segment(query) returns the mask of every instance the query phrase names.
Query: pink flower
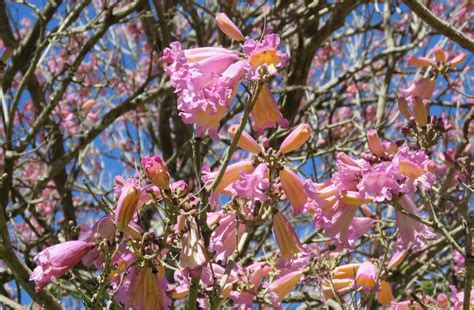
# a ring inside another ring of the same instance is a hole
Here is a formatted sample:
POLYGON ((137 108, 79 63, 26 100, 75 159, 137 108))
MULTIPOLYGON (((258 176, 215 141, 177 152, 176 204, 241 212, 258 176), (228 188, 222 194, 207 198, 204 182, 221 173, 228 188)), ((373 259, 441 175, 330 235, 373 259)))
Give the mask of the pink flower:
POLYGON ((137 210, 139 198, 139 189, 136 185, 131 182, 127 182, 121 187, 121 191, 120 195, 115 212, 115 223, 118 231, 123 232, 129 223, 132 219, 135 212, 137 210))
POLYGON ((257 99, 254 107, 251 113, 251 117, 253 122, 253 127, 257 133, 262 134, 265 128, 275 128, 277 124, 282 127, 286 127, 288 125, 288 121, 284 118, 280 111, 268 85, 264 85, 257 99))
POLYGON ((221 47, 197 47, 199 48, 195 48, 187 49, 183 50, 185 57, 188 62, 198 62, 218 55, 235 54, 235 52, 221 47))
POLYGON ((244 41, 245 39, 243 35, 239 29, 237 27, 228 17, 225 13, 218 13, 216 16, 216 21, 219 28, 222 32, 223 32, 230 38, 237 41, 244 41))
MULTIPOLYGON (((409 216, 397 211, 396 214, 397 224, 399 229, 397 245, 397 249, 406 249, 409 245, 413 245, 413 249, 420 249, 424 247, 427 240, 435 237, 436 235, 425 225, 410 217, 409 216)), ((413 197, 407 194, 403 194, 398 201, 399 205, 406 210, 411 213, 417 216, 420 216, 420 213, 415 204, 413 197)))
POLYGON ((401 90, 402 94, 406 97, 410 96, 419 97, 422 99, 426 100, 430 100, 432 96, 436 84, 435 82, 435 78, 423 78, 408 88, 407 89, 403 89, 401 90))
POLYGON ((166 164, 160 156, 156 155, 155 156, 143 158, 141 163, 145 171, 146 176, 157 186, 161 189, 169 189, 170 176, 167 168, 166 164))
POLYGON ((47 248, 34 257, 34 262, 38 265, 31 274, 29 280, 36 283, 35 289, 37 293, 40 290, 52 281, 52 280, 60 277, 81 261, 82 258, 91 250, 95 247, 95 244, 91 242, 77 241, 67 241, 67 242, 55 245, 47 248))
POLYGON ((269 290, 271 293, 276 295, 276 303, 281 302, 285 298, 287 294, 291 292, 295 286, 299 283, 303 274, 301 271, 294 271, 280 277, 269 285, 269 290))
POLYGON ((293 227, 286 217, 281 213, 277 211, 273 217, 273 230, 276 241, 280 250, 281 257, 286 260, 290 260, 297 254, 304 251, 301 243, 293 227))
POLYGON ((188 230, 183 237, 182 244, 182 252, 180 258, 180 267, 184 269, 185 268, 189 268, 193 269, 204 264, 208 261, 204 244, 204 241, 200 232, 197 224, 194 218, 193 218, 188 221, 188 230))
POLYGON ((210 242, 209 249, 217 254, 214 257, 215 260, 224 262, 229 257, 233 254, 245 230, 245 224, 242 222, 238 223, 235 214, 219 213, 217 216, 218 224, 217 228, 212 233, 210 242))
MULTIPOLYGON (((216 192, 218 193, 229 190, 228 187, 230 185, 235 181, 239 179, 241 171, 244 171, 250 173, 254 171, 253 163, 250 159, 232 164, 227 167, 223 177, 216 188, 216 192)), ((219 171, 210 172, 208 167, 204 167, 202 172, 203 174, 202 178, 206 186, 210 186, 218 175, 219 171)))
POLYGON ((142 268, 132 267, 123 282, 114 298, 114 299, 122 304, 125 309, 132 309, 143 310, 154 309, 161 310, 168 309, 171 303, 167 295, 166 294, 167 282, 163 275, 155 271, 148 267, 142 268))
POLYGON ((236 70, 236 68, 228 68, 233 64, 237 57, 235 53, 218 53, 217 55, 209 57, 203 57, 202 60, 195 62, 188 62, 179 42, 174 42, 163 52, 163 60, 171 64, 165 68, 165 72, 170 76, 171 83, 178 95, 178 108, 180 111, 180 116, 185 124, 196 124, 196 135, 201 137, 208 133, 213 139, 217 139, 217 131, 220 121, 226 113, 229 107, 234 87, 235 81, 240 79, 235 72, 243 74, 243 70, 236 70), (232 71, 231 77, 225 77, 227 68, 232 71))
POLYGON ((248 73, 248 78, 251 80, 257 80, 261 78, 261 69, 264 68, 266 72, 271 75, 277 75, 277 68, 283 68, 287 66, 288 62, 288 55, 279 51, 278 47, 280 43, 280 39, 278 35, 274 34, 269 34, 264 36, 263 41, 256 41, 252 39, 246 40, 244 44, 244 52, 247 54, 249 63, 252 67, 248 73))
POLYGON ((279 174, 281 183, 286 196, 290 202, 293 208, 293 214, 297 215, 302 211, 307 200, 307 196, 304 189, 304 185, 302 180, 293 171, 286 167, 284 167, 279 174))
POLYGON ((266 201, 269 197, 264 193, 269 186, 268 175, 268 170, 266 164, 263 163, 256 167, 253 173, 248 173, 242 170, 240 174, 240 179, 234 182, 232 186, 234 194, 243 198, 252 199, 250 200, 258 199, 261 201, 266 201))
POLYGON ((358 270, 356 277, 356 284, 361 287, 363 288, 366 293, 370 292, 375 285, 376 285, 377 275, 377 268, 369 261, 365 261, 365 262, 361 264, 358 270))
MULTIPOLYGON (((243 149, 255 154, 259 154, 261 152, 260 147, 253 137, 252 137, 244 130, 241 135, 238 141, 238 146, 243 149)), ((231 125, 228 130, 229 136, 233 139, 239 127, 239 125, 235 124, 237 125, 231 125)))
POLYGON ((377 131, 370 129, 367 134, 368 146, 372 153, 379 157, 384 157, 385 153, 384 147, 380 138, 377 133, 377 131))

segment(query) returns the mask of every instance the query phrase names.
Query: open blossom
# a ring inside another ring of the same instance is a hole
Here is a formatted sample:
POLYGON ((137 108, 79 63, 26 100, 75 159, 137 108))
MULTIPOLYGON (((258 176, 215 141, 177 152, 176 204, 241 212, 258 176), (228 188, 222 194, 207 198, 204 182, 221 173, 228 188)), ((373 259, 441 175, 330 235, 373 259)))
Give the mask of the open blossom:
POLYGON ((402 89, 401 91, 404 96, 407 97, 409 96, 418 97, 425 100, 430 100, 434 91, 436 84, 435 78, 421 78, 421 79, 417 81, 417 82, 406 89, 402 89))
POLYGON ((178 107, 182 120, 187 124, 196 124, 196 136, 203 137, 207 131, 212 138, 217 139, 217 131, 220 121, 226 113, 229 107, 235 84, 240 80, 240 76, 231 75, 231 77, 226 76, 226 70, 230 69, 233 73, 244 74, 243 70, 236 70, 236 68, 231 66, 237 59, 237 55, 233 53, 220 53, 214 56, 208 57, 196 62, 189 62, 186 58, 185 54, 179 42, 174 42, 163 52, 163 60, 170 64, 164 70, 170 77, 171 83, 178 95, 178 107))
POLYGON ((280 43, 280 39, 278 35, 274 34, 269 34, 264 36, 263 41, 258 41, 251 39, 245 41, 244 46, 244 51, 248 57, 248 61, 252 68, 248 73, 248 78, 252 80, 257 80, 261 78, 261 70, 265 69, 268 74, 272 75, 276 75, 278 68, 285 68, 288 64, 288 55, 279 51, 278 47, 280 43))
POLYGON ((248 173, 245 171, 241 171, 240 175, 240 179, 234 182, 232 186, 234 194, 241 197, 249 199, 257 199, 261 201, 265 201, 269 198, 265 193, 266 189, 269 187, 268 174, 269 173, 266 164, 259 164, 252 173, 248 173))
POLYGON ((363 288, 366 293, 370 291, 376 284, 377 276, 377 268, 369 261, 365 261, 367 262, 362 263, 358 269, 358 271, 356 277, 356 281, 357 285, 363 288))
POLYGON ((30 280, 35 282, 35 288, 37 292, 47 285, 53 280, 60 277, 81 261, 82 258, 91 250, 95 247, 95 243, 91 242, 77 241, 67 241, 67 242, 55 245, 47 248, 34 257, 34 261, 38 266, 35 268, 30 276, 30 280))
POLYGON ((269 285, 269 290, 272 295, 276 295, 275 303, 281 302, 286 296, 300 281, 303 274, 301 271, 294 271, 280 277, 269 285))
POLYGON ((161 310, 168 309, 170 305, 170 300, 166 294, 167 282, 162 272, 157 272, 149 267, 142 268, 132 267, 126 276, 120 287, 119 287, 114 299, 122 304, 125 309, 130 309, 145 310, 154 309, 161 310))
POLYGON ((218 222, 217 227, 211 235, 211 241, 209 246, 209 250, 215 252, 214 260, 219 261, 226 261, 234 252, 245 230, 245 225, 243 222, 239 222, 234 214, 221 212, 213 214, 208 214, 208 218, 213 222, 218 222))

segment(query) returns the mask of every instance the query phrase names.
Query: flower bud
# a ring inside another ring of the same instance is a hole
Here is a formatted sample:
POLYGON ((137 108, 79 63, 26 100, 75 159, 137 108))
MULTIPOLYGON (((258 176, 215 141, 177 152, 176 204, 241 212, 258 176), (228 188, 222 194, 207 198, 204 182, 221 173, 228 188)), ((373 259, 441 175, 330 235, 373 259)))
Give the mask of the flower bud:
POLYGON ((279 247, 282 258, 286 260, 290 260, 297 254, 304 251, 301 244, 299 239, 292 225, 284 215, 277 211, 273 218, 273 229, 276 241, 279 247))
POLYGON ((146 175, 155 185, 161 189, 169 189, 170 176, 166 164, 160 156, 155 155, 155 156, 143 158, 142 163, 146 175))
POLYGON ((375 130, 369 130, 367 134, 368 144, 369 148, 373 154, 374 154, 379 157, 383 157, 385 153, 384 148, 382 142, 377 133, 375 130))
POLYGON ((339 279, 347 278, 350 279, 356 278, 355 277, 359 268, 361 264, 355 263, 353 264, 348 264, 336 267, 334 270, 334 278, 339 279))
POLYGON ((312 132, 311 127, 306 123, 302 123, 295 128, 285 139, 282 143, 280 147, 279 152, 284 154, 288 153, 302 146, 309 138, 312 132))
POLYGON ((219 28, 222 32, 223 32, 230 38, 237 41, 244 41, 245 39, 243 35, 236 25, 233 23, 225 13, 218 13, 216 16, 216 21, 219 28))
POLYGON ((417 97, 414 97, 412 101, 413 105, 413 109, 415 120, 419 125, 423 127, 427 125, 428 119, 428 110, 425 104, 421 98, 417 97))
POLYGON ((87 110, 91 108, 96 105, 96 100, 92 99, 87 100, 81 107, 81 110, 87 110))
POLYGON ((422 67, 434 66, 435 65, 431 60, 431 59, 424 57, 418 57, 412 56, 407 58, 408 62, 411 66, 422 67))
POLYGON ((323 282, 322 286, 323 294, 325 298, 335 298, 334 294, 332 287, 333 288, 337 295, 343 295, 347 293, 352 290, 354 285, 354 281, 351 279, 333 279, 330 283, 328 282, 323 282), (332 286, 331 288, 331 282, 332 286))
POLYGON ((296 271, 289 273, 281 277, 277 280, 270 284, 269 289, 278 296, 280 301, 284 299, 289 292, 298 284, 302 276, 302 272, 300 271, 296 271))
MULTIPOLYGON (((261 152, 258 143, 245 131, 243 131, 238 141, 237 145, 241 148, 255 154, 259 154, 261 152)), ((232 139, 233 139, 237 131, 238 131, 239 125, 231 125, 228 130, 228 132, 232 139)))
POLYGON ((122 187, 120 197, 118 201, 117 207, 115 211, 115 223, 119 232, 123 232, 127 227, 133 216, 133 214, 136 210, 138 205, 139 195, 139 191, 137 187, 133 184, 127 181, 122 187))
POLYGON ((359 268, 356 277, 356 281, 357 285, 363 288, 365 292, 368 292, 376 285, 377 271, 376 267, 369 261, 365 261, 367 262, 362 263, 359 268))
MULTIPOLYGON (((228 166, 226 170, 215 191, 216 192, 223 192, 230 185, 235 181, 239 179, 241 171, 244 171, 251 174, 254 170, 253 164, 251 160, 244 160, 246 161, 241 161, 228 166)), ((218 171, 213 172, 209 172, 203 169, 203 176, 202 178, 206 186, 211 186, 215 179, 218 175, 218 171)))
POLYGON ((467 57, 467 54, 463 53, 461 53, 449 61, 447 63, 450 68, 452 68, 458 65, 464 61, 467 57))
POLYGON ((443 47, 436 47, 434 50, 435 59, 439 62, 442 63, 446 62, 447 58, 447 54, 446 53, 442 48, 443 47))
POLYGON ((394 254, 388 263, 387 268, 389 270, 393 270, 400 266, 406 257, 408 253, 408 251, 406 250, 401 250, 403 251, 399 251, 394 254))
POLYGON ((447 308, 449 304, 449 300, 446 294, 442 293, 437 296, 437 306, 440 308, 447 308))
POLYGON ((412 116, 410 110, 408 106, 408 104, 405 98, 398 98, 398 100, 397 101, 400 112, 404 115, 407 120, 409 120, 411 117, 412 116))
POLYGON ((381 281, 381 284, 378 292, 377 293, 377 298, 378 302, 384 306, 389 306, 393 299, 392 289, 390 283, 389 283, 385 281, 381 281))
POLYGON ((284 191, 293 208, 293 212, 295 215, 300 213, 304 206, 307 200, 307 195, 304 190, 304 185, 301 179, 291 170, 285 167, 280 171, 280 180, 284 191))

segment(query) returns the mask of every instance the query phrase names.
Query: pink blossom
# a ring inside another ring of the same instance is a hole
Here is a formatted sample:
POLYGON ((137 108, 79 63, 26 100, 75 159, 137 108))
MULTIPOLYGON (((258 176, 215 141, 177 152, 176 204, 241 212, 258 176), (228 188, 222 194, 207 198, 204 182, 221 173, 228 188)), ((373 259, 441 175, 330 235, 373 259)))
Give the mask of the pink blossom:
POLYGON ((261 78, 261 68, 265 68, 267 73, 271 75, 277 75, 277 68, 285 68, 288 64, 288 55, 279 51, 278 47, 280 43, 280 39, 278 35, 274 34, 269 34, 264 36, 263 41, 258 41, 251 39, 245 41, 243 49, 249 58, 249 62, 252 67, 248 73, 248 78, 251 80, 257 80, 261 78))
MULTIPOLYGON (((174 42, 163 52, 163 60, 170 64, 165 68, 165 72, 170 76, 171 83, 178 95, 178 108, 180 111, 180 116, 185 124, 196 124, 196 135, 200 137, 204 136, 207 132, 213 139, 217 139, 217 131, 220 121, 228 110, 235 82, 241 79, 233 74, 232 79, 222 77, 226 70, 233 64, 236 59, 237 55, 232 53, 225 53, 205 58, 197 62, 188 62, 179 42, 174 42)), ((237 71, 243 74, 243 70, 237 71)), ((234 68, 230 69, 235 72, 234 68)))
POLYGON ((282 127, 286 127, 288 125, 288 121, 282 115, 268 85, 264 85, 257 99, 254 107, 251 113, 252 123, 253 121, 253 127, 257 133, 262 134, 265 128, 276 128, 277 124, 282 127))
POLYGON ((171 303, 166 293, 167 283, 166 278, 158 272, 153 271, 151 268, 147 267, 144 268, 132 267, 119 288, 117 293, 115 296, 115 300, 121 303, 125 309, 135 309, 139 310, 156 309, 160 310, 167 309, 171 303))
POLYGON ((366 262, 362 263, 358 269, 356 276, 356 284, 361 287, 363 288, 366 293, 370 292, 375 285, 376 285, 377 277, 377 268, 369 261, 364 261, 366 262))
POLYGON ((232 214, 220 212, 217 215, 218 222, 218 226, 213 232, 211 236, 211 241, 208 249, 216 253, 214 257, 215 260, 224 262, 229 257, 233 254, 245 230, 245 223, 237 221, 235 214, 232 214))
POLYGON ((264 193, 269 186, 268 175, 268 170, 266 164, 260 164, 254 171, 253 173, 248 173, 245 171, 240 171, 240 179, 234 182, 232 186, 234 194, 243 198, 251 199, 252 200, 257 199, 261 201, 266 201, 269 197, 264 193))
MULTIPOLYGON (((397 223, 399 229, 397 245, 397 249, 405 249, 411 244, 414 249, 421 249, 425 245, 427 240, 435 237, 435 234, 425 225, 414 219, 409 216, 397 211, 396 213, 397 223)), ((413 197, 407 194, 403 194, 398 201, 400 206, 404 209, 413 214, 420 217, 420 213, 415 204, 413 197)))
POLYGON ((169 189, 170 176, 167 168, 166 164, 160 156, 156 155, 150 157, 144 157, 141 162, 143 167, 145 171, 146 176, 157 186, 161 189, 169 189))
POLYGON ((91 242, 77 241, 68 241, 64 243, 54 245, 45 249, 34 257, 34 261, 38 266, 35 268, 30 276, 30 281, 34 281, 36 285, 35 287, 36 293, 52 281, 52 280, 60 277, 81 261, 82 258, 91 250, 95 247, 95 244, 91 242))

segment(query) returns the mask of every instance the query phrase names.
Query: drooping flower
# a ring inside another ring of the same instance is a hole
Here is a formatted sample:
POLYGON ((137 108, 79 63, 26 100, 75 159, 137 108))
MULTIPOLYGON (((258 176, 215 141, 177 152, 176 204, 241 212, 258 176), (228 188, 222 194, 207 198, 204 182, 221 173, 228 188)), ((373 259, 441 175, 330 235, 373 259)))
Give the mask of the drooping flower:
POLYGON ((307 200, 307 194, 305 193, 303 181, 298 177, 298 175, 288 168, 284 167, 279 174, 281 183, 286 196, 290 202, 293 208, 293 214, 297 215, 302 211, 307 200))
POLYGON ((141 268, 135 267, 131 267, 121 286, 119 287, 114 299, 122 304, 125 309, 150 310, 154 309, 161 310, 168 309, 171 303, 166 293, 167 281, 162 272, 154 270, 149 267, 141 268))
POLYGON ((335 268, 333 274, 334 272, 334 278, 339 279, 345 279, 343 278, 353 279, 355 278, 359 268, 361 264, 357 263, 352 263, 354 264, 346 264, 335 268))
POLYGON ((297 254, 304 251, 301 243, 293 227, 286 217, 281 213, 277 211, 273 217, 273 230, 278 246, 280 250, 281 257, 286 260, 290 260, 297 254))
POLYGON ((393 295, 391 286, 389 282, 381 280, 380 287, 377 293, 377 298, 378 302, 384 306, 386 306, 390 305, 393 299, 393 295))
MULTIPOLYGON (((241 171, 244 171, 250 173, 254 171, 253 162, 250 160, 245 160, 229 165, 226 169, 223 177, 216 188, 215 192, 219 193, 228 190, 230 191, 227 186, 231 185, 235 181, 239 179, 241 171)), ((206 186, 210 186, 218 175, 219 171, 211 172, 210 173, 209 169, 210 168, 204 167, 202 172, 203 174, 202 178, 206 186)))
POLYGON ((223 32, 230 38, 237 41, 244 41, 245 39, 243 35, 236 25, 233 23, 225 13, 218 13, 216 16, 216 21, 219 28, 222 32, 223 32))
POLYGON ((435 78, 421 78, 421 79, 407 89, 401 89, 402 94, 406 97, 412 96, 421 98, 422 99, 426 100, 430 100, 432 96, 435 86, 436 85, 435 78))
POLYGON ((347 279, 333 279, 331 282, 327 281, 323 281, 322 286, 322 288, 323 294, 326 299, 331 298, 335 298, 333 290, 333 287, 335 292, 338 296, 341 296, 351 291, 354 287, 354 280, 346 278, 347 279))
POLYGON ((269 291, 277 296, 278 301, 281 302, 286 296, 300 281, 303 274, 301 271, 294 271, 280 277, 276 280, 271 283, 269 287, 269 291))
MULTIPOLYGON (((217 228, 212 232, 210 241, 209 250, 215 253, 214 260, 225 262, 234 252, 242 236, 245 231, 245 224, 242 222, 238 222, 235 214, 220 212, 214 215, 218 217, 213 220, 218 223, 217 228)), ((212 217, 214 214, 208 214, 208 217, 212 217)))
POLYGON ((262 134, 265 128, 275 128, 277 124, 282 127, 286 127, 288 125, 288 121, 284 118, 280 111, 268 85, 264 85, 257 99, 254 107, 251 113, 251 117, 253 122, 253 128, 257 133, 262 134))
POLYGON ((150 157, 146 157, 142 159, 142 165, 145 171, 146 176, 157 186, 161 189, 169 189, 170 176, 167 168, 166 164, 160 156, 156 155, 150 157))
POLYGON ((121 187, 121 191, 120 195, 115 212, 115 224, 119 232, 123 232, 129 223, 132 219, 133 215, 137 209, 138 205, 139 195, 139 190, 137 186, 131 182, 127 182, 121 187))
POLYGON ((208 260, 205 248, 204 241, 196 223, 195 219, 190 219, 188 222, 188 230, 183 237, 182 244, 182 252, 180 258, 180 267, 193 269, 206 263, 208 260))
POLYGON ((35 282, 35 289, 37 293, 40 290, 53 280, 60 277, 81 261, 82 258, 91 250, 95 247, 95 243, 91 242, 77 241, 68 241, 64 243, 54 245, 45 249, 34 257, 34 261, 38 266, 35 268, 30 276, 29 280, 35 282))
MULTIPOLYGON (((427 226, 423 224, 409 216, 397 211, 396 216, 397 223, 399 230, 399 237, 397 243, 397 249, 406 249, 409 245, 413 245, 413 249, 419 249, 423 248, 426 243, 427 239, 431 239, 436 236, 427 226)), ((404 209, 410 213, 420 217, 420 213, 415 204, 414 199, 411 195, 407 194, 403 194, 398 201, 399 205, 404 209)))
POLYGON ((365 262, 361 264, 358 270, 356 277, 356 284, 364 289, 364 290, 367 294, 376 285, 377 275, 377 268, 369 261, 365 261, 365 262))
POLYGON ((295 128, 285 139, 281 144, 279 150, 280 153, 285 154, 295 150, 302 146, 309 138, 311 136, 312 130, 308 123, 302 123, 295 128))

